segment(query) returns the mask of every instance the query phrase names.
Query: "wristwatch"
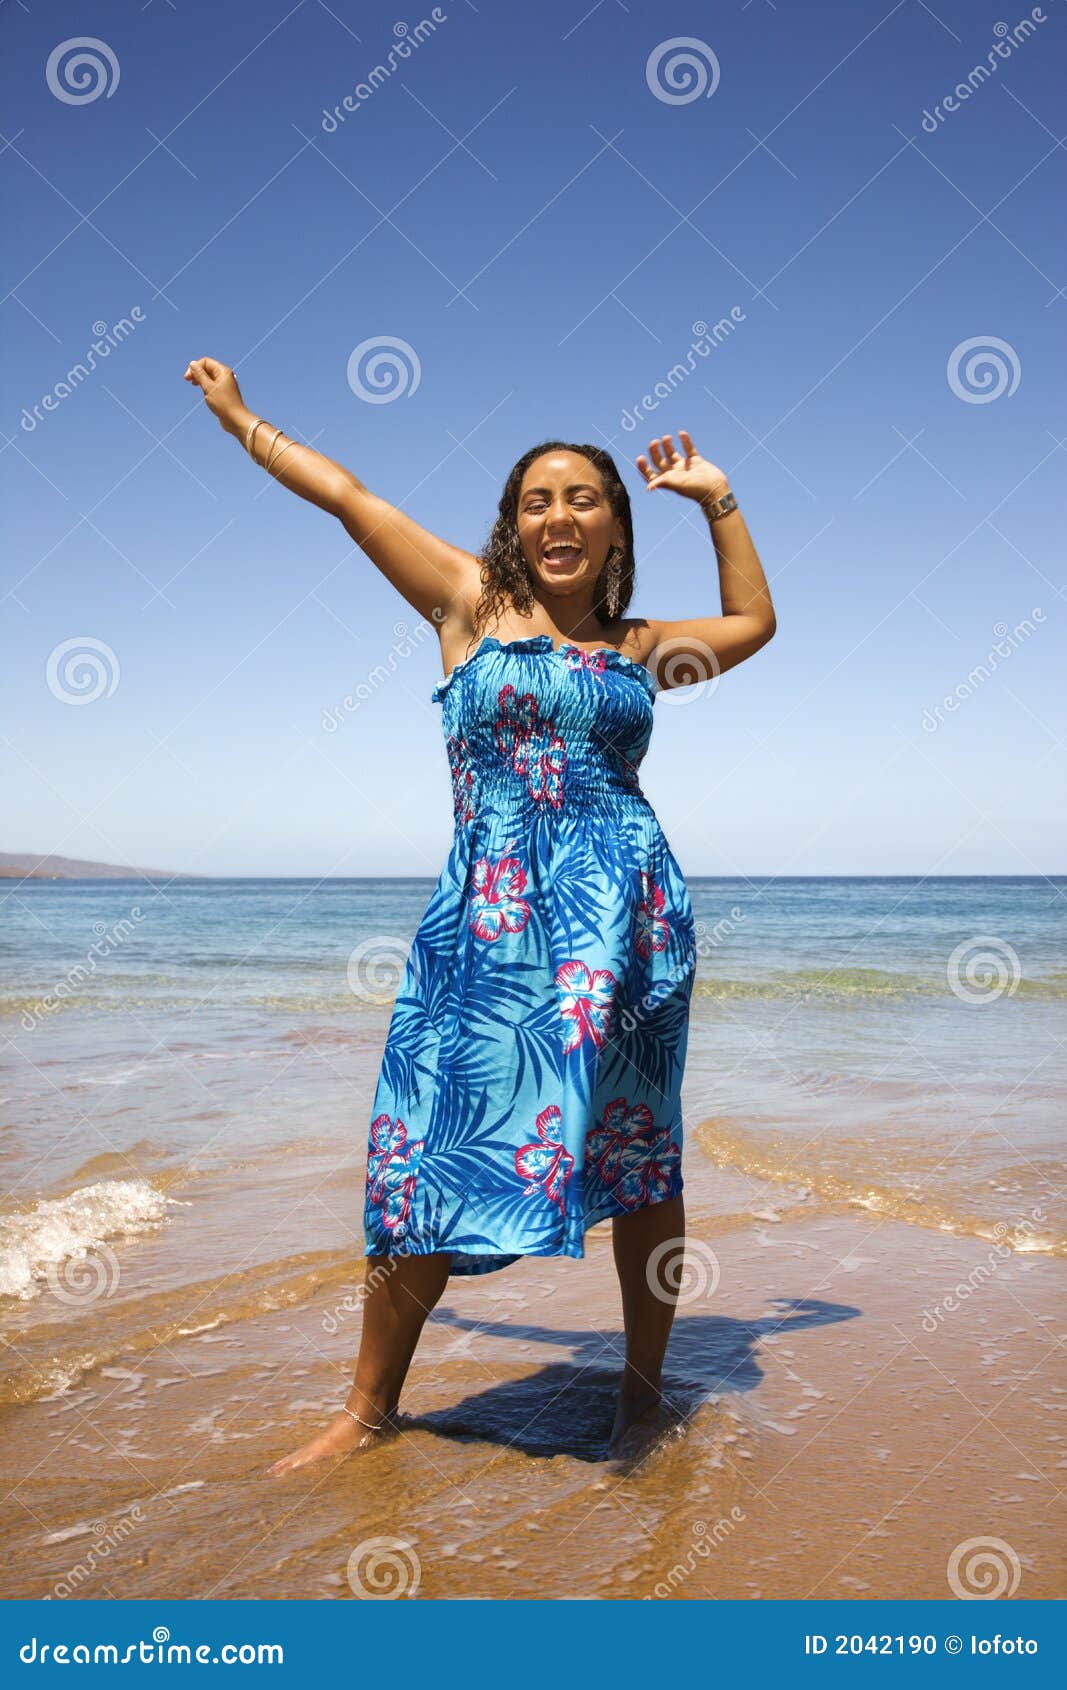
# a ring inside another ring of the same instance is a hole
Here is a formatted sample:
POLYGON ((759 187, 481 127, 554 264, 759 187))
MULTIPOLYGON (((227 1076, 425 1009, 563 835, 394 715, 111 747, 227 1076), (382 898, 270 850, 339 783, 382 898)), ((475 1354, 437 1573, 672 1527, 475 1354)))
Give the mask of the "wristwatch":
POLYGON ((701 501, 701 507, 709 521, 713 521, 736 509, 737 509, 737 500, 732 491, 728 491, 723 495, 715 499, 701 501))

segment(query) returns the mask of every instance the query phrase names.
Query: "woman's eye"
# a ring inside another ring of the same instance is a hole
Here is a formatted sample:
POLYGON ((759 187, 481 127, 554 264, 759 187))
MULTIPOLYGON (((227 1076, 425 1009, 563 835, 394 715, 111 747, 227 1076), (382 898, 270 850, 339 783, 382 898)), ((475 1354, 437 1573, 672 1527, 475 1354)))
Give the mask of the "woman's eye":
MULTIPOLYGON (((588 510, 595 508, 597 502, 591 498, 587 497, 580 500, 572 500, 573 509, 588 510)), ((524 514, 531 515, 540 514, 546 507, 544 501, 536 501, 524 506, 524 514)))

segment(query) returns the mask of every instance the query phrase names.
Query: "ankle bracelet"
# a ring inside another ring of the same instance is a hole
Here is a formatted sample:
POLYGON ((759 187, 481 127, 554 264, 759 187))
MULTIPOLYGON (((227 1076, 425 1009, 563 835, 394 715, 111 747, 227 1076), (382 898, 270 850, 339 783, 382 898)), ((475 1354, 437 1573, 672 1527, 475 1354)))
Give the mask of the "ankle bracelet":
POLYGON ((379 1431, 386 1423, 385 1415, 377 1424, 373 1424, 362 1419, 357 1413, 346 1406, 342 1404, 342 1412, 344 1412, 361 1425, 372 1431, 379 1431))

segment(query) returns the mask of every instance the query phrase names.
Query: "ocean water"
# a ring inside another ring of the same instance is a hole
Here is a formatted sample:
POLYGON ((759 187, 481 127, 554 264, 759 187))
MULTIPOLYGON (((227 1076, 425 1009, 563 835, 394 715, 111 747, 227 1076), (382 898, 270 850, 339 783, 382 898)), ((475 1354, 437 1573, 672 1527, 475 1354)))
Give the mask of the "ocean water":
POLYGON ((325 1474, 269 1479, 268 1463, 307 1440, 345 1399, 359 1342, 364 1155, 374 1089, 396 985, 433 884, 428 880, 23 883, 0 887, 3 1202, 0 1208, 0 1399, 5 1427, 0 1527, 14 1595, 350 1596, 352 1556, 384 1543, 402 1572, 414 1557, 426 1596, 656 1596, 671 1562, 694 1567, 686 1595, 940 1593, 948 1550, 1006 1511, 1033 1593, 1058 1589, 1044 1475, 1063 1465, 1054 1357, 1066 1244, 1063 879, 962 879, 691 880, 699 951, 685 1089, 686 1273, 663 1385, 672 1426, 648 1456, 616 1470, 604 1453, 624 1344, 608 1222, 589 1231, 586 1261, 534 1260, 448 1289, 426 1326, 402 1401, 402 1436, 325 1474), (901 1485, 927 1499, 927 1523, 895 1508, 901 1485), (913 1433, 920 1414, 925 1437, 948 1437, 935 1472, 913 1433), (717 1520, 714 1560, 687 1552, 717 1520), (1003 1403, 1011 1416, 1010 1458, 992 1417, 1003 1403), (957 1420, 985 1413, 961 1448, 957 1420))
MULTIPOLYGON (((393 996, 432 884, 430 879, 143 882, 28 882, 3 888, 1 1017, 7 1052, 0 1135, 5 1175, 0 1231, 0 1323, 18 1349, 3 1395, 22 1401, 63 1388, 174 1319, 188 1328, 190 1288, 203 1285, 207 1321, 229 1323, 350 1281, 361 1250, 362 1167, 370 1107, 393 996)), ((1063 877, 786 879, 759 886, 737 879, 691 879, 699 952, 685 1093, 687 1177, 696 1177, 723 1226, 743 1214, 869 1209, 919 1227, 984 1237, 1020 1252, 1067 1254, 1064 1149, 1067 882, 1063 877)))

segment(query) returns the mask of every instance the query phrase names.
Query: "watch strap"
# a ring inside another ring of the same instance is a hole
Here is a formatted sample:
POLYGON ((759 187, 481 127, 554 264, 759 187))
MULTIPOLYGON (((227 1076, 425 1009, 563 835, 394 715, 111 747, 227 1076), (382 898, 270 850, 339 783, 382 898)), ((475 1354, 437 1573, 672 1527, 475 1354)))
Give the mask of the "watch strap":
POLYGON ((737 509, 737 498, 731 490, 716 499, 702 501, 702 508, 708 520, 713 521, 737 509))

